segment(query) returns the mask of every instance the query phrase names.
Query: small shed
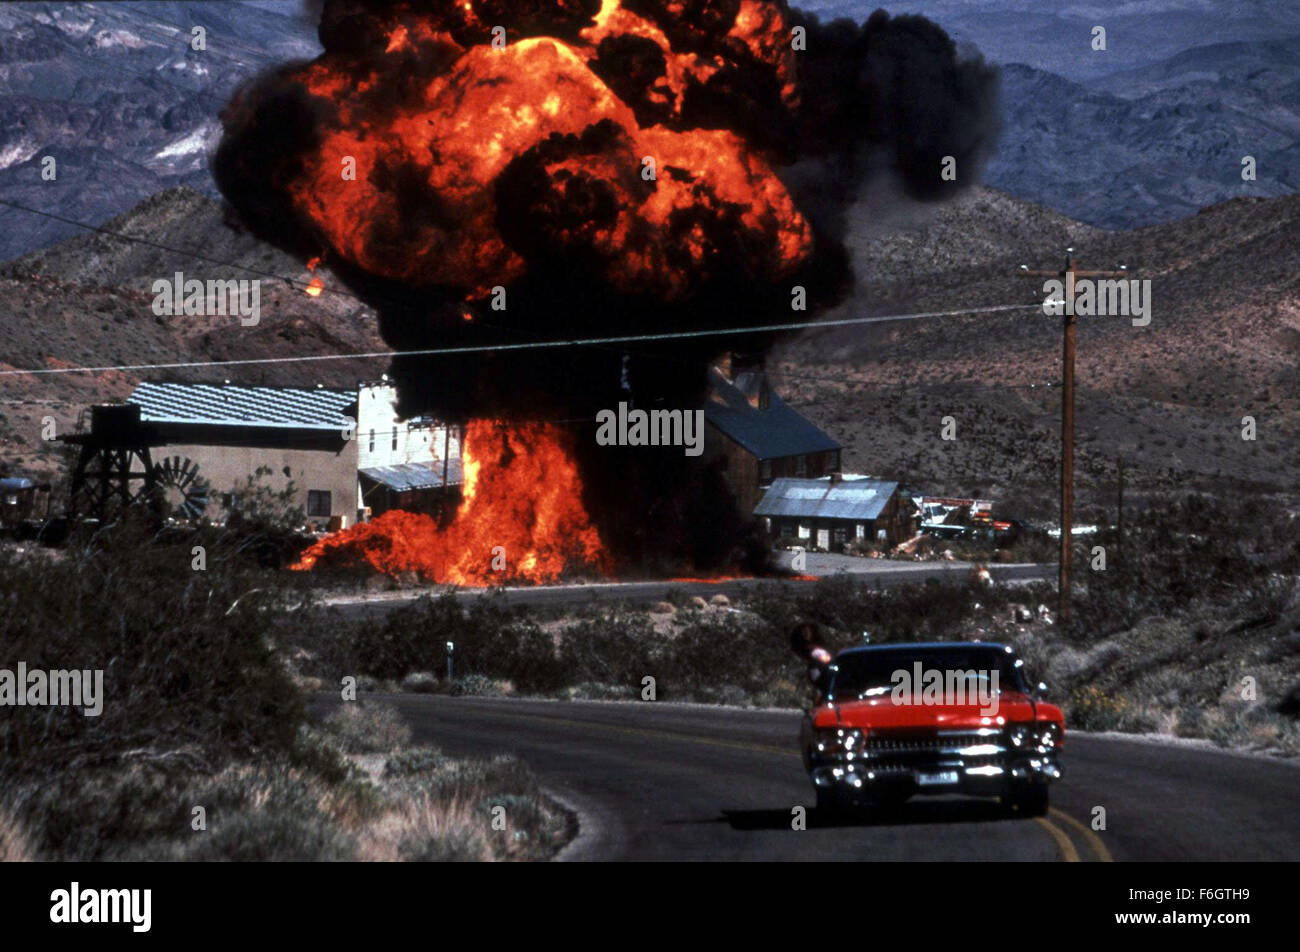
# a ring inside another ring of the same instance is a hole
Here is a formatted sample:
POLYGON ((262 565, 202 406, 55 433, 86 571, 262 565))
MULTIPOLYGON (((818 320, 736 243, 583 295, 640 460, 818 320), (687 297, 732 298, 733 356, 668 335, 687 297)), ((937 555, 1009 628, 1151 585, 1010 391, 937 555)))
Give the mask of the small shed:
POLYGON ((391 465, 365 468, 359 471, 362 504, 375 517, 393 509, 417 512, 438 516, 448 507, 459 503, 462 478, 462 461, 458 458, 453 460, 399 463, 391 465))
POLYGON ((912 505, 900 491, 898 483, 871 478, 851 479, 815 479, 777 478, 753 511, 765 519, 769 532, 774 538, 789 543, 800 543, 817 550, 838 551, 851 542, 867 542, 887 546, 897 545, 914 535, 915 521, 912 505))

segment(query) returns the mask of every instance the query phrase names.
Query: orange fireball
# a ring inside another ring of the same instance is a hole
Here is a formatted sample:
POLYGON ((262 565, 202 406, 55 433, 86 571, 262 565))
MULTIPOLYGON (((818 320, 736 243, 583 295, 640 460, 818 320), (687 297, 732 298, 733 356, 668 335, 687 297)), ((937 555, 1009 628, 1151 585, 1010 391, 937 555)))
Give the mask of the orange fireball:
MULTIPOLYGON (((798 103, 784 5, 756 0, 702 5, 687 16, 675 0, 625 5, 617 0, 560 0, 517 11, 509 4, 475 0, 458 4, 393 3, 382 9, 342 2, 328 5, 321 35, 327 51, 311 63, 286 69, 284 76, 307 101, 297 108, 314 121, 311 149, 270 173, 300 224, 342 262, 370 276, 411 286, 444 289, 471 304, 528 276, 537 251, 589 263, 598 278, 616 290, 671 302, 687 299, 716 276, 722 262, 772 280, 791 275, 813 252, 813 232, 744 123, 758 112, 738 75, 761 75, 765 110, 798 103), (699 116, 698 102, 735 98, 735 127, 699 116)), ((258 122, 237 98, 226 118, 228 133, 258 122)))
POLYGON ((427 581, 475 586, 523 582, 541 583, 555 581, 569 570, 607 570, 607 557, 601 539, 582 505, 582 483, 565 433, 552 424, 536 423, 513 426, 480 419, 467 425, 464 442, 462 501, 452 522, 443 528, 430 516, 395 509, 371 521, 330 535, 308 548, 293 569, 306 570, 321 564, 364 565, 391 576, 412 571, 427 581))

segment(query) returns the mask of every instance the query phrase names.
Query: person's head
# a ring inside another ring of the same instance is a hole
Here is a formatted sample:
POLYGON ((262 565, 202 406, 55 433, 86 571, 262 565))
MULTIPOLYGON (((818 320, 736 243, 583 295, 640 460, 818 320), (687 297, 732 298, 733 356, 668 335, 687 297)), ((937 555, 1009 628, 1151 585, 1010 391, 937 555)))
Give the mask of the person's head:
POLYGON ((818 638, 816 626, 808 622, 802 622, 792 630, 790 638, 791 648, 794 652, 802 656, 808 656, 817 644, 818 638))

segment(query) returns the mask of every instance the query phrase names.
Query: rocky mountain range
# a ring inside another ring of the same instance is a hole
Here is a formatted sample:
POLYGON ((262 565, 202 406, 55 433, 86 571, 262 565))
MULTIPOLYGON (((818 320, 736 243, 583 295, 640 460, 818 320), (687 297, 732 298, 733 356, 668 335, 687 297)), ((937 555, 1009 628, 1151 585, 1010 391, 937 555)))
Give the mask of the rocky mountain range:
MULTIPOLYGON (((1276 197, 1300 189, 1300 7, 1261 0, 1149 0, 1113 8, 1063 0, 910 0, 887 7, 893 13, 923 13, 940 23, 963 45, 1003 66, 1003 134, 983 174, 986 184, 1102 228, 1128 228, 1170 221, 1229 197, 1276 197), (1107 26, 1107 51, 1090 49, 1092 26, 1107 26), (1256 158, 1257 180, 1242 182, 1241 159, 1256 158)), ((162 2, 29 2, 0 4, 0 199, 46 215, 0 206, 0 261, 82 232, 75 223, 99 224, 166 188, 182 185, 216 198, 206 163, 220 133, 219 112, 237 85, 272 64, 315 55, 319 50, 307 3, 169 0, 162 2), (55 181, 42 179, 42 161, 51 156, 57 161, 55 181), (190 47, 195 26, 205 30, 205 51, 190 47)), ((837 0, 807 0, 801 5, 824 17, 866 18, 875 4, 837 0)))
POLYGON ((238 84, 277 62, 316 55, 314 31, 295 3, 286 3, 282 12, 237 2, 61 3, 0 3, 0 199, 57 216, 53 218, 0 206, 0 261, 84 231, 70 221, 98 225, 167 187, 186 186, 216 198, 206 162, 220 135, 219 113, 238 84), (44 158, 54 157, 54 180, 42 178, 44 158), (204 51, 191 47, 195 27, 203 28, 204 51))

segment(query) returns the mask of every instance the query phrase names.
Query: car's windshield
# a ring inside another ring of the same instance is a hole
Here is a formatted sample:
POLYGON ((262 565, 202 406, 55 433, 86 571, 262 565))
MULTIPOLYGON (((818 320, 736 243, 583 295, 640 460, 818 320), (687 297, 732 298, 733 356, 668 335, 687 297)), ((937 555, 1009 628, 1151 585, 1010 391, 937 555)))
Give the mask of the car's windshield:
POLYGON ((1021 662, 1012 654, 997 646, 957 644, 921 648, 885 648, 841 653, 837 658, 829 693, 832 698, 846 700, 876 694, 885 695, 900 682, 901 676, 895 672, 905 672, 910 685, 916 679, 918 662, 922 673, 933 670, 941 672, 946 683, 948 676, 969 673, 977 681, 988 681, 990 690, 993 671, 998 673, 997 687, 999 691, 1026 689, 1021 662))

